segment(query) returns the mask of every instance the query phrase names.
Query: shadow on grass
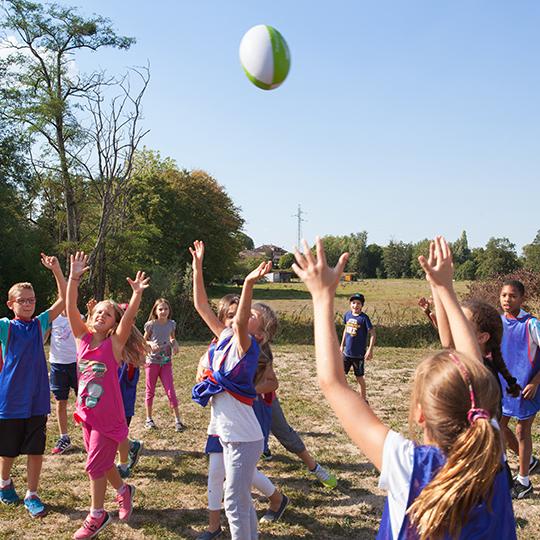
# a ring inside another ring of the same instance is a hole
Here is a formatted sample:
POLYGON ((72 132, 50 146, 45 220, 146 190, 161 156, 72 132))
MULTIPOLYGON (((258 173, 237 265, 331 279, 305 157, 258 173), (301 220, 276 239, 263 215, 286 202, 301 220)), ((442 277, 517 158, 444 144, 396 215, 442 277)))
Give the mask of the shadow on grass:
MULTIPOLYGON (((254 288, 253 295, 254 300, 285 300, 289 299, 304 300, 308 300, 312 298, 308 291, 295 288, 295 285, 275 287, 266 287, 263 285, 254 288)), ((208 288, 209 297, 214 298, 221 297, 227 294, 241 294, 242 287, 234 285, 213 285, 208 288)))

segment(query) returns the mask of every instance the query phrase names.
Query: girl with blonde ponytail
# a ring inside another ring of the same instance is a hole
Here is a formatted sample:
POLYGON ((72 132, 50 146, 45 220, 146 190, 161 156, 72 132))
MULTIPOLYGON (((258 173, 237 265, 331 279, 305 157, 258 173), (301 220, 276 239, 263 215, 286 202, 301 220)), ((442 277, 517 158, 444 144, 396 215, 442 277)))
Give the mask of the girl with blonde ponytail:
POLYGON ((343 254, 335 268, 328 267, 321 240, 317 238, 317 254, 313 254, 304 241, 304 254, 296 252, 294 270, 305 283, 313 297, 315 321, 315 342, 318 380, 323 393, 351 439, 381 472, 379 486, 389 492, 377 538, 381 540, 430 539, 461 539, 490 540, 494 538, 516 539, 515 524, 507 475, 503 465, 503 445, 497 420, 500 394, 497 382, 483 363, 476 335, 459 305, 452 283, 453 267, 450 249, 444 238, 438 237, 431 243, 429 258, 420 257, 419 261, 446 314, 456 350, 440 352, 423 360, 416 369, 409 418, 422 432, 423 440, 421 445, 406 439, 383 424, 357 392, 350 388, 345 379, 334 323, 334 295, 349 254, 343 254))

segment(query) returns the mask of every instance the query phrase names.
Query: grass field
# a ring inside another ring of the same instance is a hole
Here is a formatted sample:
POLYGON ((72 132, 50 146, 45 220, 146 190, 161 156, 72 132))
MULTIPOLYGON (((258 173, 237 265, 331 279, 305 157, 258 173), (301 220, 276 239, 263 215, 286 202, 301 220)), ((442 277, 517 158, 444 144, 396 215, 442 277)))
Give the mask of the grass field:
MULTIPOLYGON (((280 382, 279 396, 289 421, 301 434, 307 446, 321 463, 335 472, 339 478, 338 488, 330 492, 313 480, 296 457, 288 453, 272 438, 270 444, 275 460, 260 464, 262 470, 290 497, 292 502, 279 523, 259 528, 261 540, 311 539, 326 540, 351 539, 374 539, 384 503, 384 493, 377 488, 378 473, 343 433, 317 387, 314 369, 313 346, 281 345, 275 347, 276 369, 280 382)), ((145 451, 130 481, 137 487, 136 509, 129 524, 119 524, 112 489, 108 491, 106 508, 113 513, 114 522, 100 535, 100 539, 194 539, 206 525, 206 458, 202 452, 210 412, 191 402, 189 397, 196 364, 207 345, 199 343, 183 346, 180 354, 174 359, 175 381, 185 421, 190 428, 182 434, 174 433, 173 420, 161 388, 156 392, 155 419, 160 429, 151 432, 144 429, 144 376, 139 386, 136 415, 132 424, 132 435, 145 441, 145 451)), ((76 449, 63 456, 49 455, 58 433, 53 413, 48 424, 48 441, 40 492, 50 511, 43 520, 31 520, 22 506, 12 507, 0 506, 0 539, 68 539, 79 526, 89 507, 88 481, 84 471, 85 460, 79 428, 72 425, 71 430, 76 449)), ((391 427, 407 434, 409 382, 417 361, 427 354, 428 350, 378 348, 374 359, 367 367, 368 395, 373 409, 391 427)), ((540 500, 536 497, 515 503, 515 512, 518 519, 518 536, 521 540, 540 539, 540 500)), ((24 458, 19 458, 14 469, 14 479, 20 495, 24 494, 24 458)), ((540 432, 537 427, 534 431, 535 452, 540 452, 540 432)), ((266 501, 257 500, 256 506, 259 516, 266 507, 266 501)), ((531 479, 540 487, 537 475, 531 479)))

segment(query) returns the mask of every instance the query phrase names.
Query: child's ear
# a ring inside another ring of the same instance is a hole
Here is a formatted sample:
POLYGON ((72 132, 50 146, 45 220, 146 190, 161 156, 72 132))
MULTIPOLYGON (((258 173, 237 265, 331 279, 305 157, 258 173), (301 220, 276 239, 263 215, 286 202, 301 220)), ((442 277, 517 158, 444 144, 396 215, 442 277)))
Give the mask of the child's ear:
POLYGON ((425 417, 421 406, 418 402, 415 407, 414 418, 415 422, 421 427, 423 427, 425 423, 425 417))
POLYGON ((13 306, 14 302, 13 300, 10 300, 6 301, 6 304, 11 311, 13 311, 13 306))
POLYGON ((479 344, 484 344, 488 342, 491 336, 489 332, 482 332, 477 335, 477 336, 479 344))

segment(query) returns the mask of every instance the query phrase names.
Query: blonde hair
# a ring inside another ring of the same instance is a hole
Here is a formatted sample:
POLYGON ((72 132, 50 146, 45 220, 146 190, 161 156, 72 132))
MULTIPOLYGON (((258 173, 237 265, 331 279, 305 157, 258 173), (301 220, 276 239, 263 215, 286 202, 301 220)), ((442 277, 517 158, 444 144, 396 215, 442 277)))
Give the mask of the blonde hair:
MULTIPOLYGON (((149 348, 141 333, 133 323, 130 332, 130 334, 123 350, 123 357, 125 362, 130 363, 136 367, 140 367, 144 363, 145 357, 149 349, 149 348)), ((111 336, 116 330, 124 314, 124 310, 115 302, 112 300, 104 300, 97 303, 92 311, 89 326, 93 329, 93 320, 96 309, 95 308, 100 304, 104 304, 112 306, 115 318, 115 323, 112 328, 108 331, 107 336, 111 336)))
POLYGON ((417 368, 413 385, 410 416, 411 423, 419 404, 425 419, 424 429, 427 435, 447 456, 446 463, 422 491, 407 511, 412 524, 417 530, 420 540, 441 538, 446 534, 453 538, 459 537, 464 517, 468 515, 473 507, 482 501, 489 502, 495 477, 501 467, 503 444, 499 430, 491 424, 491 418, 497 418, 500 394, 497 382, 488 369, 481 363, 456 352, 444 351, 425 359, 417 368), (471 409, 487 414, 471 416, 471 409))
POLYGON ((168 306, 169 310, 168 319, 171 319, 172 315, 172 309, 170 304, 169 301, 164 298, 158 298, 155 302, 150 312, 148 319, 148 321, 156 320, 158 318, 156 312, 158 305, 164 303, 168 306))
POLYGON ((11 287, 8 292, 8 300, 12 300, 16 297, 17 293, 23 290, 31 290, 33 293, 34 291, 32 284, 28 282, 21 282, 13 285, 11 287))
POLYGON ((258 312, 261 317, 262 322, 261 329, 261 333, 263 334, 263 338, 259 344, 261 346, 272 341, 275 336, 278 326, 278 320, 275 312, 269 305, 262 303, 256 303, 252 305, 252 309, 258 312))

